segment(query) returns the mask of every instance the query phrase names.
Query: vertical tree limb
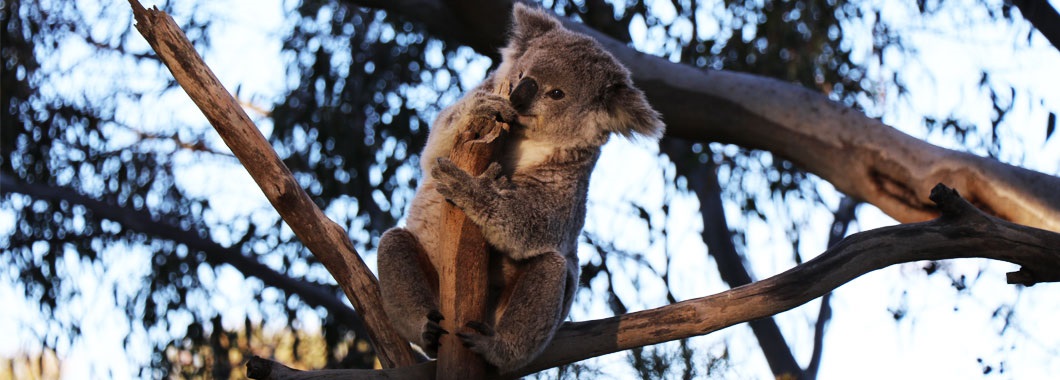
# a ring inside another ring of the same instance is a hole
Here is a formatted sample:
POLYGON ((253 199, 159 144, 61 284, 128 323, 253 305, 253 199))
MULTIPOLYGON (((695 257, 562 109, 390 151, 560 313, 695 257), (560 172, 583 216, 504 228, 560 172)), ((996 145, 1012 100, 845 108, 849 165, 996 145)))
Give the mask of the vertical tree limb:
MULTIPOLYGON (((827 325, 831 318, 832 314, 830 299, 832 292, 822 295, 817 320, 814 325, 813 347, 810 360, 803 373, 805 379, 814 380, 817 376, 823 352, 824 336, 827 325)), ((832 248, 844 238, 851 222, 855 217, 855 211, 860 202, 850 197, 843 197, 837 209, 834 213, 834 220, 829 232, 827 247, 832 248)))
MULTIPOLYGON (((450 204, 445 221, 445 241, 440 248, 442 260, 438 269, 439 285, 440 311, 447 319, 442 321, 443 327, 453 333, 442 335, 438 358, 437 379, 481 379, 486 377, 489 367, 479 355, 466 348, 455 334, 469 321, 484 321, 487 313, 487 298, 489 249, 479 227, 470 221, 460 209, 450 204)), ((480 175, 501 151, 507 125, 487 119, 475 118, 457 138, 456 145, 449 158, 453 161, 456 166, 474 176, 480 175)))
POLYGON ((387 367, 411 365, 416 361, 408 344, 391 326, 381 307, 379 286, 375 277, 360 258, 343 228, 326 217, 295 180, 289 170, 239 105, 205 64, 190 42, 169 15, 156 9, 146 10, 137 0, 130 0, 137 23, 136 27, 170 70, 178 82, 204 114, 265 194, 270 202, 300 239, 324 265, 339 284, 356 309, 362 316, 380 360, 387 367))
MULTIPOLYGON (((752 283, 752 278, 732 240, 722 205, 721 192, 713 162, 691 164, 689 159, 682 159, 682 155, 691 151, 691 142, 674 138, 667 138, 660 145, 661 150, 671 157, 679 173, 687 177, 690 189, 694 191, 700 204, 700 211, 703 222, 702 238, 708 249, 709 254, 715 259, 722 280, 732 288, 752 283)), ((778 378, 803 379, 804 375, 775 319, 771 316, 747 322, 753 333, 773 374, 778 378)))

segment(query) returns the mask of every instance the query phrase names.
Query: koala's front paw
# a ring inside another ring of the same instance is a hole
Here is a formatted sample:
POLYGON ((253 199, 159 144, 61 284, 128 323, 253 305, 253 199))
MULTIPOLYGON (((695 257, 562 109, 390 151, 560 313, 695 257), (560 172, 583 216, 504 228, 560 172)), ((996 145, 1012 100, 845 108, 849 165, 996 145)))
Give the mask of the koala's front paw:
POLYGON ((437 159, 437 164, 433 167, 431 175, 437 182, 436 189, 444 197, 458 206, 463 208, 469 205, 470 200, 490 196, 490 191, 495 192, 506 187, 510 184, 507 178, 502 175, 502 166, 496 162, 491 163, 481 175, 474 177, 458 167, 448 158, 442 157, 437 159))
POLYGON ((450 201, 455 203, 459 206, 458 202, 470 196, 472 192, 472 183, 474 178, 469 174, 455 165, 452 161, 445 157, 437 158, 437 163, 432 170, 431 175, 437 182, 436 189, 441 195, 450 201))
POLYGON ((477 93, 472 99, 470 114, 474 116, 481 117, 501 122, 510 124, 516 121, 519 116, 507 98, 491 93, 477 93))
POLYGON ((441 336, 450 333, 443 329, 439 323, 440 321, 444 319, 443 315, 437 310, 432 310, 427 315, 428 321, 424 324, 421 335, 421 338, 424 343, 423 349, 431 356, 436 356, 440 343, 441 336))

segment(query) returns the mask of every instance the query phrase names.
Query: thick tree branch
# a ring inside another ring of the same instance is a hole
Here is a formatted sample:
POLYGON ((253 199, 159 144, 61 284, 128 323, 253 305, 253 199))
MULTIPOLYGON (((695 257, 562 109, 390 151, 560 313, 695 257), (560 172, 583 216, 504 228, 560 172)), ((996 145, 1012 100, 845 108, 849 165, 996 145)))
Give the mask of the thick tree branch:
MULTIPOLYGON (((707 334, 731 326, 786 311, 812 300, 866 273, 892 265, 912 261, 979 257, 1011 262, 1022 266, 1016 277, 1010 273, 1009 282, 1032 285, 1036 282, 1060 282, 1060 234, 1015 224, 985 214, 960 197, 956 191, 939 184, 932 192, 931 199, 936 202, 942 213, 939 218, 926 222, 885 227, 850 235, 812 260, 773 277, 717 294, 652 309, 599 320, 564 324, 542 356, 514 375, 524 375, 594 357, 642 346, 707 334)), ((385 376, 422 372, 421 365, 390 370, 385 376)), ((316 371, 298 372, 296 377, 277 377, 274 373, 272 378, 311 378, 316 371)), ((347 375, 377 376, 366 372, 347 371, 347 375)), ((265 362, 264 367, 274 368, 277 364, 265 362)))
POLYGON ((434 379, 437 369, 437 362, 433 361, 397 368, 381 370, 345 369, 301 371, 287 367, 280 363, 254 356, 246 364, 248 378, 262 380, 347 380, 351 379, 366 380, 372 379, 403 380, 413 380, 434 379))
POLYGON ((322 307, 335 316, 340 323, 349 328, 359 337, 367 336, 361 317, 352 309, 341 301, 331 289, 282 274, 252 258, 244 255, 237 248, 225 247, 196 233, 167 222, 176 218, 163 215, 157 217, 145 210, 138 210, 95 199, 81 194, 71 188, 26 183, 0 172, 0 194, 13 193, 25 194, 35 199, 54 201, 63 201, 82 205, 91 212, 94 217, 119 222, 124 229, 145 234, 157 238, 177 242, 186 246, 193 252, 203 252, 207 263, 215 267, 225 264, 230 265, 246 276, 259 278, 265 285, 279 289, 290 295, 297 295, 307 304, 314 307, 322 307))
POLYGON ((960 197, 957 192, 939 184, 932 192, 932 198, 942 211, 942 216, 931 221, 880 228, 851 235, 814 259, 776 276, 711 296, 686 301, 662 307, 599 320, 566 324, 557 334, 546 352, 521 372, 525 374, 593 357, 641 346, 707 334, 733 325, 786 311, 814 299, 863 274, 895 264, 914 261, 978 257, 1006 261, 1023 266, 1016 276, 1010 273, 1009 282, 1030 285, 1035 283, 1060 281, 1060 234, 1015 224, 985 214, 960 197))
MULTIPOLYGON (((444 328, 453 333, 442 335, 438 357, 437 378, 467 380, 486 378, 490 368, 481 356, 468 349, 455 334, 463 329, 467 322, 486 320, 489 265, 489 248, 481 231, 459 208, 449 205, 445 220, 445 242, 439 247, 442 259, 439 270, 439 293, 441 314, 449 317, 441 321, 444 328)), ((475 176, 482 174, 490 164, 496 161, 503 146, 507 125, 487 119, 475 118, 458 137, 450 158, 456 166, 475 176)))
POLYGON ((228 146, 247 169, 272 204, 295 233, 329 271, 364 318, 366 326, 379 358, 385 366, 410 365, 416 361, 408 343, 397 334, 382 310, 378 282, 354 249, 344 229, 326 217, 294 179, 291 173, 236 101, 203 62, 183 33, 168 15, 156 9, 146 10, 135 0, 130 0, 137 22, 136 26, 187 93, 208 119, 228 146))
MULTIPOLYGON (((941 148, 905 134, 857 111, 830 100, 824 95, 796 85, 764 77, 725 71, 708 71, 640 53, 620 42, 583 25, 564 19, 565 26, 596 38, 632 71, 635 82, 647 95, 653 106, 663 114, 669 135, 698 141, 732 143, 750 148, 770 151, 827 180, 844 193, 873 204, 902 223, 927 220, 939 214, 928 200, 927 189, 939 182, 948 183, 961 191, 969 200, 989 213, 1017 223, 1060 232, 1060 183, 1060 178, 1006 164, 987 158, 941 148)), ((453 9, 440 0, 387 2, 386 8, 422 24, 430 35, 470 46, 485 55, 495 57, 505 38, 504 34, 475 34, 472 30, 502 30, 509 22, 509 13, 502 12, 465 19, 455 17, 453 9)), ((378 2, 349 0, 355 4, 374 6, 378 2)))

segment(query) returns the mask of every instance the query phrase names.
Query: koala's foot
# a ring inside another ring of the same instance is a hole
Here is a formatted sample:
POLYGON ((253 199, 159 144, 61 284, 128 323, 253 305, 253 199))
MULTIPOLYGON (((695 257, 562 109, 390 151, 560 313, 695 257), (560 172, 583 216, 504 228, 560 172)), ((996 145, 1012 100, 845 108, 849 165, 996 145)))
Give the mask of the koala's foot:
POLYGON ((437 310, 431 310, 427 316, 428 320, 423 327, 421 337, 424 344, 423 348, 430 356, 436 356, 440 343, 441 336, 450 333, 443 329, 439 323, 440 321, 444 319, 443 315, 437 310))
POLYGON ((457 333, 465 347, 478 354, 491 364, 497 367, 501 373, 507 373, 524 366, 531 358, 529 353, 518 354, 513 351, 510 344, 506 344, 491 326, 481 322, 471 321, 464 326, 474 331, 457 333))
POLYGON ((492 327, 484 323, 475 321, 468 321, 465 326, 475 331, 474 333, 457 333, 457 335, 462 341, 464 346, 485 357, 488 350, 492 344, 492 339, 495 335, 495 331, 492 327))

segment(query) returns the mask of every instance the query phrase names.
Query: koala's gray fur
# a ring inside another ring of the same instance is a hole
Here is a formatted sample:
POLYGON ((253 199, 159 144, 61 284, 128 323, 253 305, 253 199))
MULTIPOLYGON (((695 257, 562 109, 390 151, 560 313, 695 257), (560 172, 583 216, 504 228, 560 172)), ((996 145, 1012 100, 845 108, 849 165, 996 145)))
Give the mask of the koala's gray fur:
POLYGON ((388 230, 379 241, 378 266, 385 311, 403 336, 433 354, 441 334, 448 333, 437 324, 444 317, 438 312, 436 248, 445 237, 439 236, 447 199, 460 208, 480 228, 491 247, 490 270, 490 304, 493 319, 467 325, 476 332, 458 334, 464 343, 504 373, 521 368, 541 352, 568 313, 578 281, 577 239, 584 224, 588 183, 602 145, 615 133, 628 137, 636 134, 657 139, 665 127, 639 90, 633 87, 629 72, 592 38, 566 30, 549 14, 517 3, 514 10, 514 24, 508 47, 502 49, 503 62, 482 84, 439 114, 420 159, 426 176, 418 189, 407 218, 407 227, 388 230), (502 159, 490 165, 483 175, 472 177, 447 160, 457 134, 474 117, 498 118, 512 126, 502 159))

